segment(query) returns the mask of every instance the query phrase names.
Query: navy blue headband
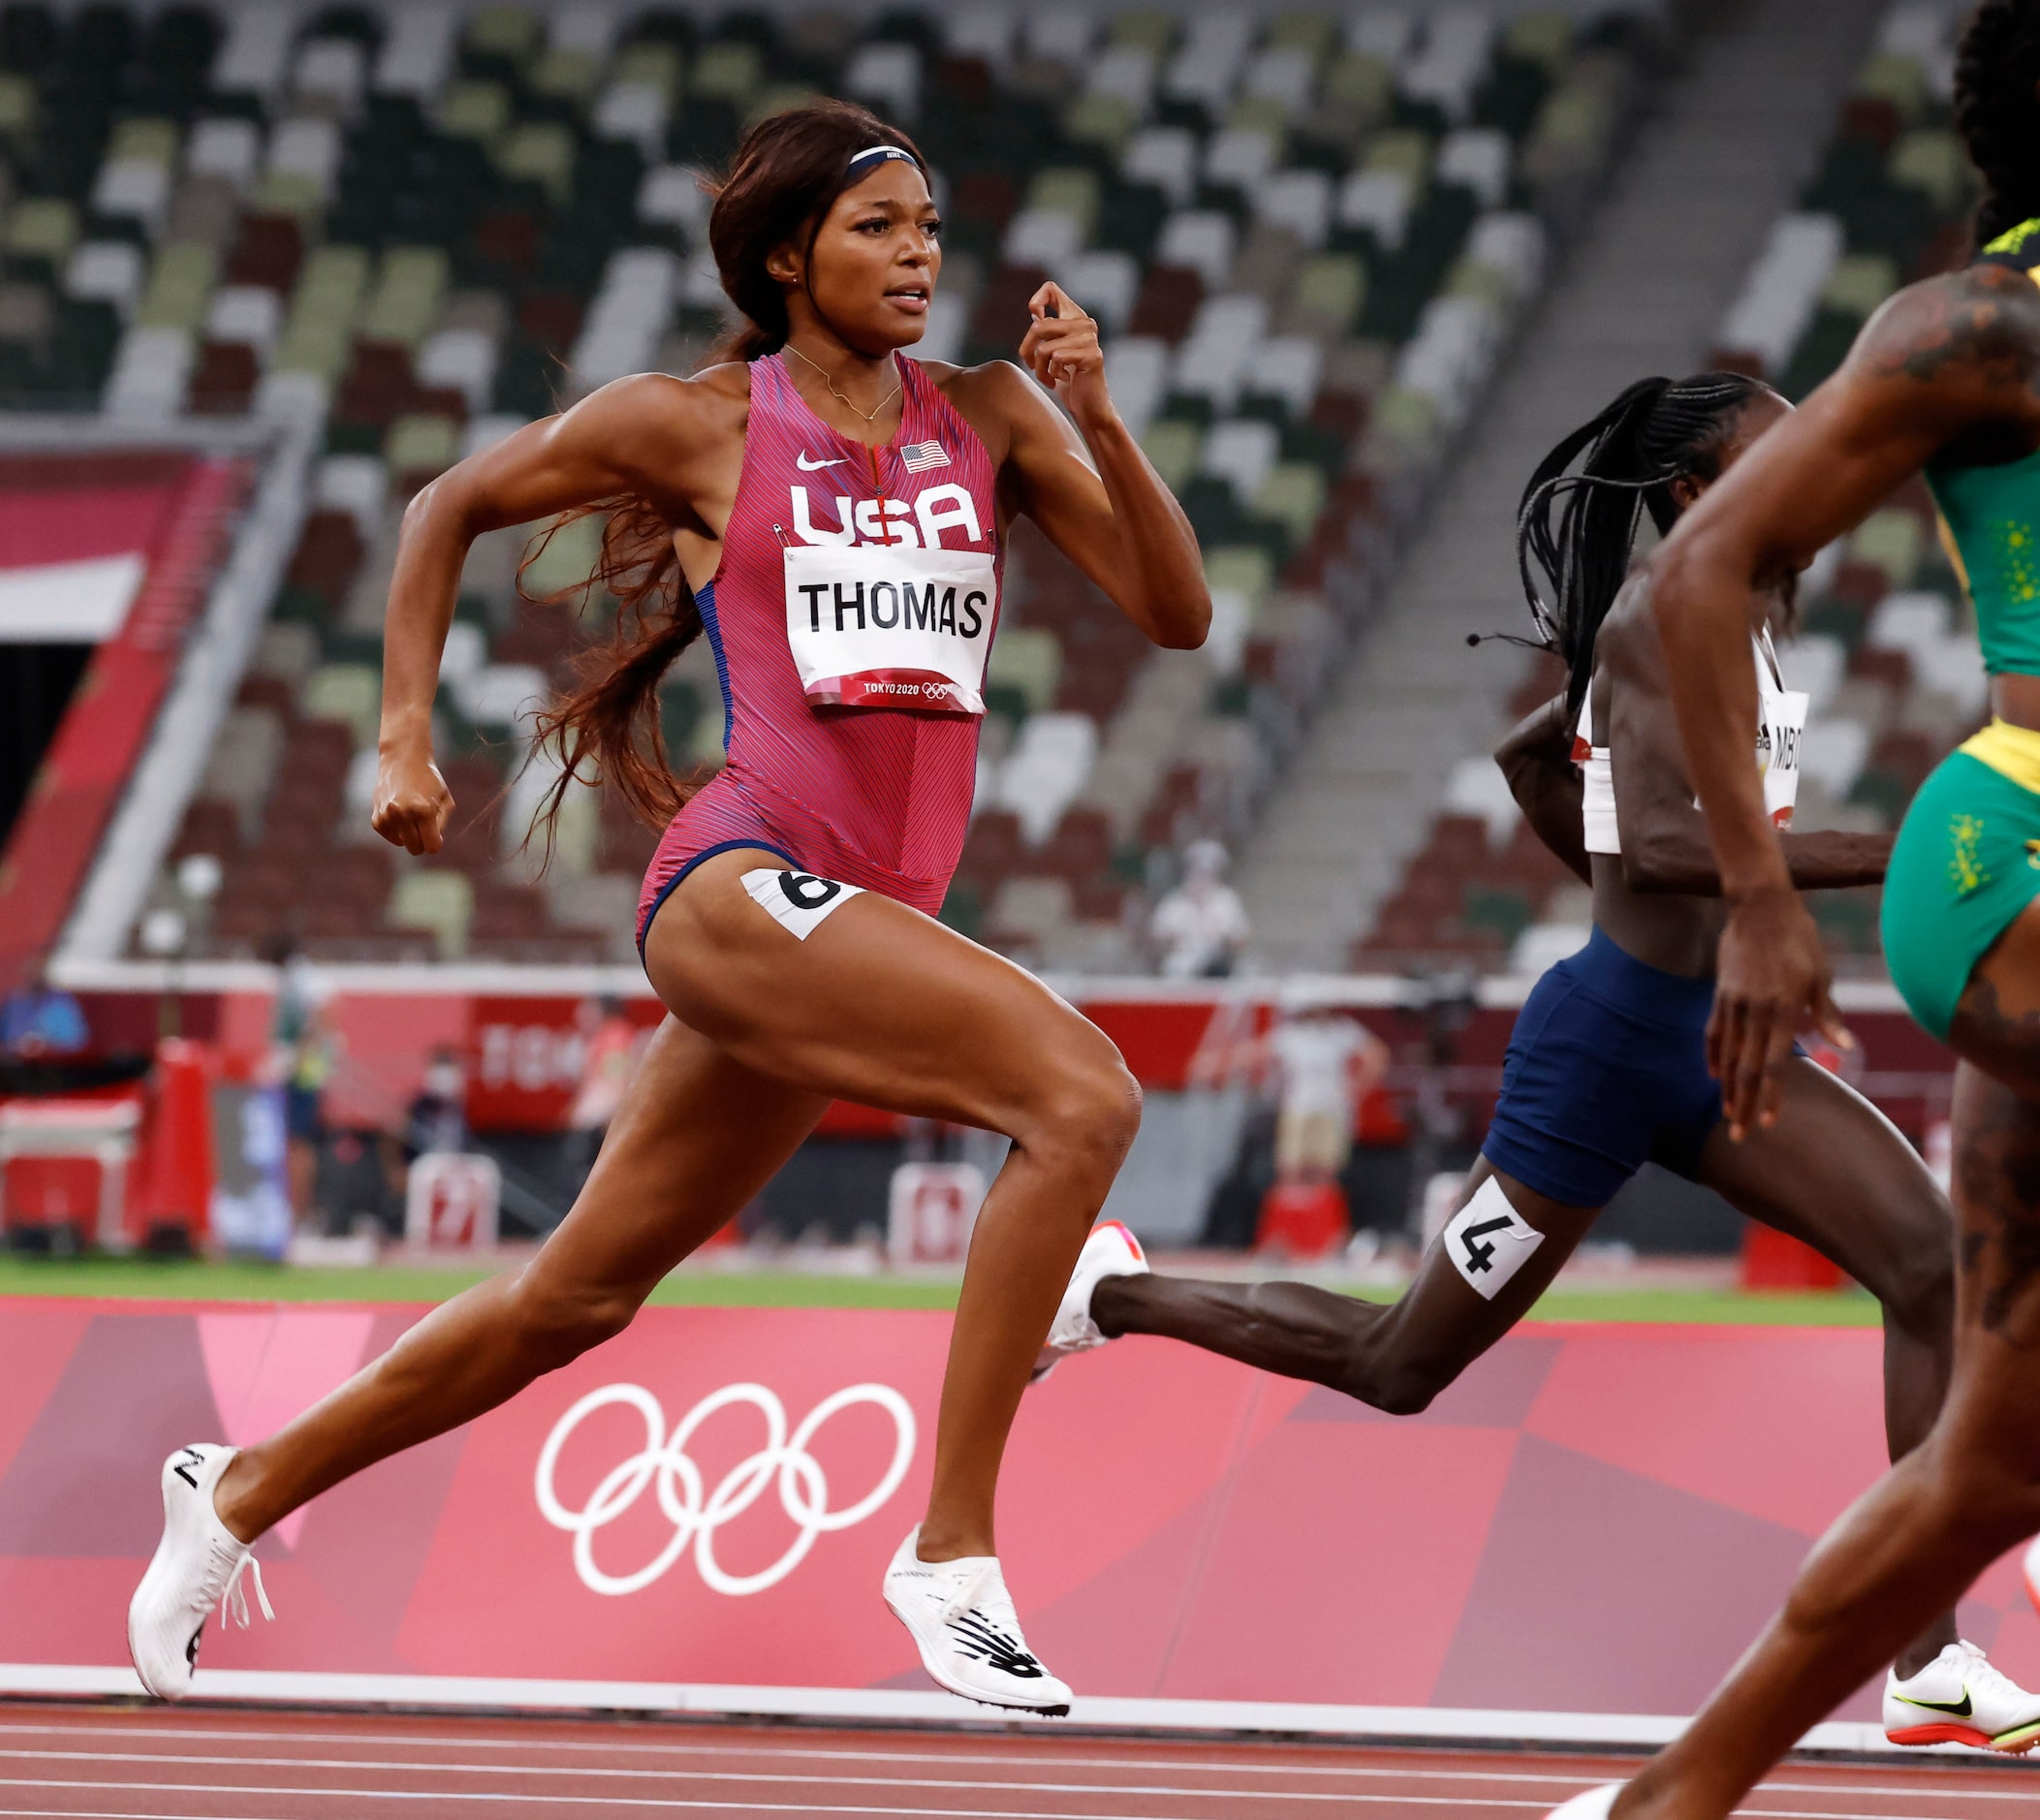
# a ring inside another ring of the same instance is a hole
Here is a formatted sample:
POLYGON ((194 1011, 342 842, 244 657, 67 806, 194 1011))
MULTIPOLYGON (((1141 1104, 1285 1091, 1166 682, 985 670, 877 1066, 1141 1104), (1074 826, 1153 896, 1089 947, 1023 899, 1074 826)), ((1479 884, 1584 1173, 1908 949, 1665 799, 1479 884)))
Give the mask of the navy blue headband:
POLYGON ((909 152, 895 145, 882 144, 870 147, 858 153, 850 160, 846 173, 847 179, 858 179, 884 162, 895 160, 908 163, 919 169, 918 161, 909 152))

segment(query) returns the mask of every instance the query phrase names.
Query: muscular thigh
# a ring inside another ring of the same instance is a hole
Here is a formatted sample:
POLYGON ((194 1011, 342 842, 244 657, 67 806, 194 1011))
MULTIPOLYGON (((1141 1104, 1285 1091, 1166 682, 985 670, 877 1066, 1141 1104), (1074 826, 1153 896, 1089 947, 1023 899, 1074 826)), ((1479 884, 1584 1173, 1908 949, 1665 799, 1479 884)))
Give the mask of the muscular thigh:
POLYGON ((1753 1129, 1737 1142, 1718 1124, 1703 1150, 1698 1178, 1750 1217, 1815 1246, 1887 1302, 1901 1296, 1906 1284, 1922 1274, 1944 1273, 1952 1240, 1952 1219, 1946 1199, 1912 1145, 1871 1103, 1806 1056, 1795 1056, 1783 1073, 1781 1115, 1774 1126, 1753 1129))
MULTIPOLYGON (((761 904, 744 886, 744 874, 768 870, 777 880, 785 863, 763 853, 734 852, 706 863, 677 889, 659 911, 646 939, 645 960, 653 985, 675 1014, 743 1064, 775 1080, 895 1111, 1010 1132, 1018 1116, 1039 1109, 1074 1072, 1088 1071, 1100 1079, 1124 1075, 1116 1051, 1104 1034, 1025 972, 930 919, 872 892, 841 896, 816 921, 787 916, 769 882, 761 904)), ((820 889, 797 883, 795 891, 818 897, 820 889)))
POLYGON ((598 1157, 573 1208, 542 1253, 549 1276, 613 1287, 649 1287, 752 1201, 817 1122, 829 1097, 760 1074, 671 1016, 656 1030, 611 1123, 598 1157))
POLYGON ((1959 1312, 1962 1326, 2027 1356, 2035 1373, 2034 1391, 2040 1391, 2040 1107, 1966 1062, 1958 1067, 1954 1104, 1955 1197, 1960 1222, 1959 1312))
POLYGON ((1954 1191, 1959 1259, 1956 1389, 1946 1420, 1953 1444, 1993 1457, 2017 1447, 2026 1470, 2040 1470, 2040 1432, 2031 1420, 2040 1394, 2040 904, 2019 917, 1974 969, 1959 1000, 1947 1040, 1960 1057, 1954 1093, 1954 1191))

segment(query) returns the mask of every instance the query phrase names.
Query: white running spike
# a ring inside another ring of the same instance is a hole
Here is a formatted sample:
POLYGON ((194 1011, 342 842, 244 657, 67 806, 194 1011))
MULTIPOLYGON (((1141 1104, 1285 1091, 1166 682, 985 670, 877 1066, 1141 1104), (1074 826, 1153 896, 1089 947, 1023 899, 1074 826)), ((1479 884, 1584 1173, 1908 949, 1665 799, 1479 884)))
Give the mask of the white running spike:
POLYGON ((888 1607, 912 1635, 927 1674, 946 1690, 989 1706, 1056 1716, 1068 1714, 1072 1691, 1029 1653, 995 1556, 971 1557, 942 1562, 923 1562, 918 1555, 919 1525, 903 1540, 885 1576, 882 1589, 888 1607))
POLYGON ((1549 1816, 1549 1820, 1610 1820, 1614 1803, 1624 1784, 1609 1784, 1585 1791, 1567 1802, 1549 1816))
POLYGON ((217 1484, 238 1450, 212 1444, 194 1444, 175 1451, 166 1461, 160 1475, 165 1517, 164 1534, 129 1607, 128 1636, 131 1657, 146 1691, 171 1701, 189 1695, 204 1628, 216 1608, 225 1626, 230 1610, 244 1629, 250 1621, 243 1580, 251 1577, 264 1618, 274 1618, 251 1547, 233 1536, 218 1516, 213 1498, 217 1484))

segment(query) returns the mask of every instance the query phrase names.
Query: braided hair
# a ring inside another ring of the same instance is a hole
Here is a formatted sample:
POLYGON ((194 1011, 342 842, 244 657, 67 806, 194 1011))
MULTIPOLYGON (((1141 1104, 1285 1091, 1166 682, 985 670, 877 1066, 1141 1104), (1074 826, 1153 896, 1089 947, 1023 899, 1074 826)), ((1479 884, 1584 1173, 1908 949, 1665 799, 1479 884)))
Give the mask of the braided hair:
POLYGON ((1561 656, 1568 666, 1568 714, 1577 714, 1591 678, 1596 636, 1628 574, 1631 551, 1642 513, 1647 508, 1660 535, 1668 532, 1679 514, 1670 484, 1682 476, 1705 482, 1715 478, 1737 416, 1767 388, 1741 373, 1710 372, 1677 381, 1656 376, 1634 383, 1596 417, 1567 436, 1538 465, 1523 492, 1518 518, 1519 569, 1538 634, 1535 643, 1561 656), (1553 599, 1543 598, 1532 565, 1547 579, 1553 599))
POLYGON ((1955 122, 1986 188, 1974 224, 1977 244, 1983 246, 2040 212, 2040 0, 1982 0, 1959 43, 1955 75, 1955 122))

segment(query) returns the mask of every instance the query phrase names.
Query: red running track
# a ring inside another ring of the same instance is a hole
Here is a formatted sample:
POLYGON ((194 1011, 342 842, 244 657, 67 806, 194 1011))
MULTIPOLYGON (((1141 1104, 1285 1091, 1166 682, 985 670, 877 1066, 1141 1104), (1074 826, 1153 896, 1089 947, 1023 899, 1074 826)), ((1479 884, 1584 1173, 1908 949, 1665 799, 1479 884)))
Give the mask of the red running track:
MULTIPOLYGON (((955 1816, 977 1820, 1291 1820, 1348 1814, 1363 1820, 1437 1820, 1444 1814, 1540 1817, 1579 1789, 1621 1775, 1627 1761, 1464 1750, 1111 1740, 1041 1730, 955 1733, 743 1727, 686 1722, 478 1718, 235 1710, 77 1708, 24 1703, 0 1705, 0 1815, 102 1820, 302 1820, 362 1816, 429 1820, 643 1814, 955 1816)), ((2040 1820, 2040 1768, 1941 1758, 1884 1764, 1794 1763, 1779 1771, 1740 1811, 1772 1820, 2040 1820)))

